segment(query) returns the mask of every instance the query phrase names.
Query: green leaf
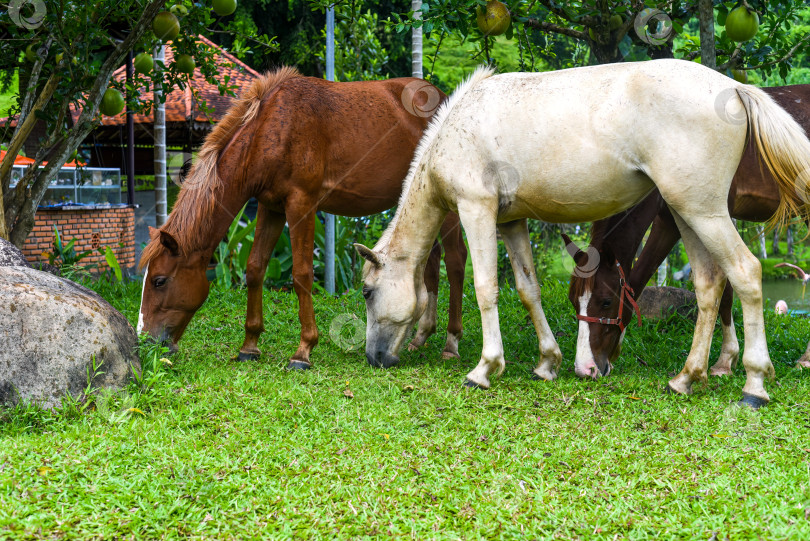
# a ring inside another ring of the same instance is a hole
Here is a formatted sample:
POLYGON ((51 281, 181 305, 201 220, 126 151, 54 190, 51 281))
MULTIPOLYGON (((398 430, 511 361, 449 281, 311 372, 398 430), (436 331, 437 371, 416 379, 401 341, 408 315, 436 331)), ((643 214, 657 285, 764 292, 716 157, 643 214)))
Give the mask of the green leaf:
POLYGON ((235 250, 238 245, 250 234, 255 230, 256 224, 256 220, 253 220, 239 230, 229 238, 228 247, 229 251, 235 250))
POLYGON ((267 270, 266 274, 267 278, 274 280, 280 280, 282 271, 281 265, 281 261, 277 258, 271 258, 268 264, 267 270))
POLYGON ((104 256, 106 261, 108 265, 113 271, 116 278, 118 282, 122 282, 123 279, 121 270, 120 265, 113 251, 110 246, 105 246, 104 256))

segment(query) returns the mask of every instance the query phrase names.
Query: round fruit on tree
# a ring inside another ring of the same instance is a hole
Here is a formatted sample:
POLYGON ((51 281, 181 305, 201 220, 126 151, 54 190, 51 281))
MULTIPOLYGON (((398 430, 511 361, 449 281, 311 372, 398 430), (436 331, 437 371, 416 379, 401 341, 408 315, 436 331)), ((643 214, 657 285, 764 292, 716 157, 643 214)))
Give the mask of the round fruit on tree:
POLYGON ((170 8, 170 12, 175 15, 179 18, 183 17, 188 14, 188 8, 184 5, 180 4, 176 4, 170 8))
POLYGON ((739 6, 731 11, 727 16, 725 26, 727 36, 732 40, 738 42, 743 42, 749 40, 755 36, 758 30, 759 24, 759 17, 757 13, 749 11, 745 6, 739 6))
POLYGON ((237 6, 237 0, 213 0, 213 9, 216 14, 222 16, 226 16, 232 14, 235 10, 237 6))
POLYGON ((31 62, 35 62, 37 59, 37 44, 39 43, 35 42, 28 45, 25 50, 25 57, 27 61, 31 62))
POLYGON ((747 70, 732 69, 731 72, 733 78, 737 81, 741 83, 748 84, 748 74, 747 70))
POLYGON ((620 14, 613 14, 609 20, 609 27, 611 31, 617 30, 621 27, 624 22, 620 14))
POLYGON ((142 52, 135 56, 134 61, 134 69, 136 73, 147 74, 151 73, 154 67, 154 62, 152 56, 146 52, 142 52))
POLYGON ((511 16, 508 7, 504 3, 497 0, 489 0, 486 5, 486 9, 477 8, 477 14, 476 19, 479 30, 486 36, 497 36, 503 34, 509 28, 511 21, 511 16))
POLYGON ((196 66, 194 58, 187 54, 180 54, 175 57, 174 63, 178 72, 192 74, 196 66))
POLYGON ((159 13, 158 13, 152 23, 152 28, 156 37, 162 41, 167 41, 172 40, 179 34, 180 28, 179 21, 176 15, 168 11, 164 11, 159 13))
POLYGON ((108 116, 115 116, 123 111, 125 104, 122 94, 116 89, 110 88, 105 91, 99 109, 102 114, 108 116))

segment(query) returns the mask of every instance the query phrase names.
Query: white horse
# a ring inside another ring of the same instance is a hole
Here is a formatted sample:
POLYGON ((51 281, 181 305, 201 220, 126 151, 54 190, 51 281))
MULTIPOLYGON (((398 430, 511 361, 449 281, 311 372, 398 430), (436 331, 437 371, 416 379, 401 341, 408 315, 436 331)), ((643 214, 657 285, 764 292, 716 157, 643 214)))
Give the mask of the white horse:
POLYGON ((788 213, 805 214, 807 180, 810 169, 810 143, 794 120, 759 89, 744 85, 696 63, 673 59, 571 69, 548 73, 512 73, 493 76, 491 70, 479 68, 440 109, 417 148, 394 220, 374 249, 355 245, 365 259, 363 288, 368 314, 366 354, 369 364, 386 367, 396 363, 404 339, 425 308, 427 298, 422 274, 432 243, 448 210, 458 211, 467 234, 474 271, 474 284, 482 319, 483 345, 480 362, 467 376, 466 386, 490 387, 489 375, 502 373, 505 363, 497 309, 498 296, 496 226, 505 242, 521 299, 531 315, 539 339, 540 359, 534 375, 550 381, 556 377, 562 355, 543 313, 528 237, 526 217, 557 223, 595 221, 631 207, 657 186, 676 218, 693 268, 700 315, 685 370, 670 382, 671 390, 689 394, 693 380, 706 380, 706 366, 718 300, 727 276, 743 303, 746 381, 743 401, 755 408, 769 401, 763 379, 774 376, 764 333, 760 265, 742 241, 729 217, 727 199, 730 184, 749 136, 754 138, 764 162, 777 180, 783 202, 776 217, 781 220, 788 213))

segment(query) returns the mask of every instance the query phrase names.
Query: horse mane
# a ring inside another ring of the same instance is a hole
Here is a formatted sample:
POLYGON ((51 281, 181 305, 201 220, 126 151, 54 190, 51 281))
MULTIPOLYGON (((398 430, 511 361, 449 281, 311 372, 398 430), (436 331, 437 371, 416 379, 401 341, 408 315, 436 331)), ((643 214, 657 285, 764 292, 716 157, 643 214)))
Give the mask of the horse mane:
MULTIPOLYGON (((225 188, 217 170, 217 162, 221 153, 238 133, 240 129, 246 126, 257 117, 263 101, 285 80, 302 76, 294 67, 284 66, 274 71, 267 72, 255 79, 206 137, 195 163, 187 176, 183 175, 184 181, 173 209, 166 222, 161 228, 175 237, 181 249, 186 253, 199 249, 205 240, 205 232, 209 230, 211 218, 220 201, 218 195, 225 188)), ((143 251, 139 264, 139 271, 163 250, 159 239, 153 237, 143 251)))
POLYGON ((593 291, 596 278, 596 272, 585 277, 574 275, 571 276, 570 287, 575 297, 579 298, 587 291, 593 291))
MULTIPOLYGON (((616 215, 612 217, 597 221, 592 224, 589 246, 594 246, 600 251, 615 221, 616 215)), ((570 283, 570 289, 577 298, 581 297, 586 291, 593 291, 597 273, 593 272, 584 277, 572 272, 570 283)))
POLYGON ((469 76, 461 82, 447 100, 442 103, 432 117, 417 146, 407 175, 404 181, 396 212, 392 220, 380 238, 375 247, 383 248, 387 246, 399 218, 402 208, 415 177, 425 155, 438 134, 440 129, 454 107, 463 96, 479 82, 490 77, 494 74, 494 70, 491 66, 481 65, 469 76))

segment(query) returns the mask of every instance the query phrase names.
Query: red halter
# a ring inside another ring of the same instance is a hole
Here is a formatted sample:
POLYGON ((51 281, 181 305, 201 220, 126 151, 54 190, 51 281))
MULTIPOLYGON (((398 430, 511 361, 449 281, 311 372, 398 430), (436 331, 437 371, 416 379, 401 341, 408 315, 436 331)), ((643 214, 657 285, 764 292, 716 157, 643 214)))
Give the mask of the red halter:
POLYGON ((638 326, 641 326, 641 320, 639 307, 634 299, 634 292, 625 279, 625 275, 620 263, 616 260, 616 264, 620 277, 619 282, 621 290, 619 295, 620 299, 618 318, 600 318, 578 314, 576 316, 578 320, 593 323, 599 323, 605 325, 617 325, 622 333, 626 326, 622 319, 624 303, 626 298, 633 309, 638 319, 638 326))

